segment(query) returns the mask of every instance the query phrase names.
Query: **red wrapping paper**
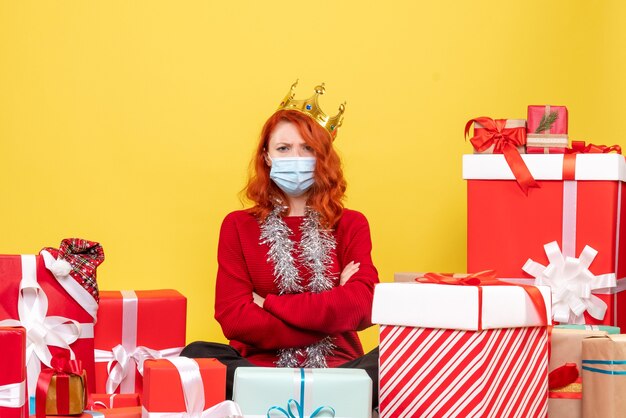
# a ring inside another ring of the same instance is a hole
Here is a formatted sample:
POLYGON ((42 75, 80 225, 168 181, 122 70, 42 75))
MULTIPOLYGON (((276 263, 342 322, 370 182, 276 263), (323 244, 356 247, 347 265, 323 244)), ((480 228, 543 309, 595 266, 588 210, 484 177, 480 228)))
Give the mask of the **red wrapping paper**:
MULTIPOLYGON (((141 406, 135 406, 133 407, 124 407, 108 409, 103 409, 95 411, 86 411, 79 415, 74 415, 73 418, 97 418, 102 417, 106 418, 110 417, 119 418, 142 418, 142 410, 141 406)), ((58 418, 58 416, 46 415, 46 418, 58 418)), ((35 418, 34 414, 31 418, 35 418)))
POLYGON ((565 154, 567 148, 565 147, 542 147, 538 146, 536 147, 527 145, 526 149, 526 153, 529 154, 565 154))
MULTIPOLYGON (((185 402, 180 377, 174 365, 167 360, 149 360, 145 362, 144 377, 144 389, 142 403, 147 412, 182 412, 186 410, 185 402)), ((204 387, 205 409, 225 400, 226 374, 226 366, 215 359, 200 358, 194 359, 198 364, 204 387)))
POLYGON ((433 329, 380 325, 380 418, 428 416, 432 417, 455 416, 461 417, 474 416, 504 417, 508 416, 545 417, 547 409, 547 363, 548 353, 546 328, 527 328, 493 329, 478 332, 468 331, 433 329))
MULTIPOLYGON (((47 268, 41 255, 36 255, 36 264, 37 281, 45 293, 48 299, 48 309, 47 316, 60 316, 74 320, 81 324, 88 324, 93 325, 94 319, 83 307, 71 297, 47 268)), ((18 299, 20 284, 22 277, 22 261, 20 255, 0 255, 0 321, 7 319, 18 320, 18 299)), ((89 376, 94 376, 94 350, 93 329, 90 330, 88 326, 83 326, 83 334, 90 337, 78 339, 70 346, 77 358, 82 361, 83 366, 89 376)), ((50 351, 53 356, 68 351, 58 347, 50 346, 50 351)), ((92 379, 88 379, 90 390, 94 388, 92 379)))
MULTIPOLYGON (((135 291, 137 302, 136 346, 141 346, 156 350, 160 350, 185 347, 186 341, 186 297, 174 290, 151 290, 149 291, 135 291)), ((122 344, 124 299, 121 291, 100 291, 99 320, 95 328, 95 346, 97 350, 111 351, 115 346, 122 344)), ((106 382, 108 377, 107 362, 97 362, 95 368, 95 392, 100 393, 107 393, 106 382)), ((136 370, 134 389, 126 391, 122 389, 122 385, 116 389, 115 393, 142 393, 142 376, 136 370)))
MULTIPOLYGON (((520 194, 514 181, 504 181, 500 178, 488 179, 469 178, 467 183, 468 203, 467 268, 470 273, 492 268, 503 278, 533 278, 521 269, 529 258, 547 266, 548 262, 543 245, 556 240, 562 250, 564 181, 538 179, 539 188, 533 190, 527 196, 520 194)), ((626 292, 619 291, 623 285, 618 281, 626 276, 626 222, 623 215, 626 210, 626 187, 623 181, 602 180, 581 178, 580 166, 576 163, 576 172, 564 178, 577 178, 576 186, 575 257, 579 255, 587 244, 599 252, 590 267, 590 271, 595 274, 615 273, 618 280, 617 293, 594 294, 607 303, 608 307, 603 320, 599 321, 585 313, 585 324, 626 326, 626 292)), ((599 170, 619 161, 623 166, 623 157, 616 155, 581 155, 588 168, 597 164, 599 170)), ((536 158, 549 158, 537 162, 534 166, 554 164, 556 156, 532 156, 536 158)), ((594 169, 585 171, 593 174, 594 169)))
MULTIPOLYGON (((25 381, 26 377, 25 362, 26 333, 23 328, 15 327, 0 327, 0 393, 2 393, 2 387, 7 385, 18 384, 25 381)), ((16 402, 22 403, 22 406, 16 407, 0 406, 0 417, 5 418, 23 418, 28 416, 28 406, 26 390, 24 382, 24 392, 21 400, 16 402)))
MULTIPOLYGON (((102 413, 105 418, 111 417, 118 418, 142 418, 142 410, 141 406, 131 406, 129 407, 124 407, 114 408, 99 410, 96 412, 102 413)), ((87 418, 94 418, 91 414, 87 418)))
POLYGON ((536 105, 528 105, 527 124, 528 134, 535 134, 539 135, 543 134, 556 135, 568 135, 568 112, 566 106, 536 105), (551 112, 557 111, 558 116, 556 120, 552 125, 549 131, 535 132, 545 114, 551 112))
POLYGON ((140 398, 140 394, 136 393, 132 394, 91 394, 90 399, 90 404, 89 409, 97 410, 115 408, 130 407, 141 406, 140 398))

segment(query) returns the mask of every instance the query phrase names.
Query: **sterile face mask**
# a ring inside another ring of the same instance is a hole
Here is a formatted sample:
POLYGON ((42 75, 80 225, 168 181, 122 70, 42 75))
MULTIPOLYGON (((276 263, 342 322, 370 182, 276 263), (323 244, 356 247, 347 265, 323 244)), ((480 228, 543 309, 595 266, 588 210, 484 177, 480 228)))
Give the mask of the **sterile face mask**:
POLYGON ((295 197, 302 195, 305 192, 313 185, 314 181, 315 157, 298 157, 270 158, 272 163, 270 173, 270 177, 279 188, 288 195, 295 197))

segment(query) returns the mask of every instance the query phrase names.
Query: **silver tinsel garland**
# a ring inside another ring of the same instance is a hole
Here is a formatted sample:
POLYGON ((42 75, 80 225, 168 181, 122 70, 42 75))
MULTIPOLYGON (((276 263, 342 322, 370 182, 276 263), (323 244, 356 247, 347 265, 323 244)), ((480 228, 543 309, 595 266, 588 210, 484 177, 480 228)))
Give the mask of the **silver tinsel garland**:
POLYGON ((289 236, 292 232, 286 224, 280 215, 285 207, 277 204, 261 226, 260 243, 269 245, 268 260, 274 264, 274 269, 275 283, 277 284, 280 294, 289 293, 301 293, 304 289, 301 284, 301 280, 294 262, 293 252, 295 247, 294 243, 290 240, 289 236))
MULTIPOLYGON (((292 233, 280 215, 286 208, 281 205, 277 205, 261 226, 260 244, 269 244, 268 261, 274 264, 275 282, 281 294, 290 293, 301 293, 305 291, 317 293, 331 289, 333 277, 329 272, 332 261, 331 253, 336 247, 336 240, 330 231, 323 228, 319 220, 319 214, 308 207, 301 228, 302 236, 298 261, 311 272, 311 279, 305 288, 302 284, 302 280, 295 265, 293 253, 295 249, 295 244, 289 237, 292 233)), ((328 336, 322 340, 307 347, 282 349, 278 353, 279 358, 276 363, 278 367, 301 367, 320 368, 327 367, 326 356, 332 353, 333 347, 332 338, 328 336), (301 363, 300 358, 305 358, 301 363)))

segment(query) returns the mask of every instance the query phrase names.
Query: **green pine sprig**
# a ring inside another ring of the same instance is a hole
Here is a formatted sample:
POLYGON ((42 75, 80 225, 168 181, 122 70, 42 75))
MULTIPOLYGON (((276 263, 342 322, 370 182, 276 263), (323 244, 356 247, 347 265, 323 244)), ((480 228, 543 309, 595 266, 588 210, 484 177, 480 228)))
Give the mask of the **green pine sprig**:
POLYGON ((534 133, 541 133, 545 131, 549 131, 554 123, 558 118, 558 111, 553 111, 548 114, 543 116, 539 124, 534 133))

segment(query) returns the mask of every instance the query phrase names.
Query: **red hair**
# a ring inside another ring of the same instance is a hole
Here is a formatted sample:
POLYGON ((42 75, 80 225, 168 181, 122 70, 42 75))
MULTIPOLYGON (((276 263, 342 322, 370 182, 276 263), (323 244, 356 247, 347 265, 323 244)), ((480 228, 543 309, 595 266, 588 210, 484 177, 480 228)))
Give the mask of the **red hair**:
POLYGON ((314 176, 314 183, 310 190, 307 201, 307 205, 319 213, 323 225, 328 228, 334 227, 341 216, 343 208, 343 200, 346 188, 346 182, 343 176, 340 159, 333 147, 330 134, 310 117, 303 113, 293 110, 279 110, 268 119, 262 129, 258 146, 250 165, 249 177, 245 192, 246 197, 255 204, 249 211, 256 216, 260 221, 264 221, 274 207, 274 201, 279 200, 288 205, 287 197, 281 189, 276 186, 270 178, 270 170, 265 159, 270 135, 279 122, 286 121, 293 123, 306 143, 313 149, 316 160, 314 176))

